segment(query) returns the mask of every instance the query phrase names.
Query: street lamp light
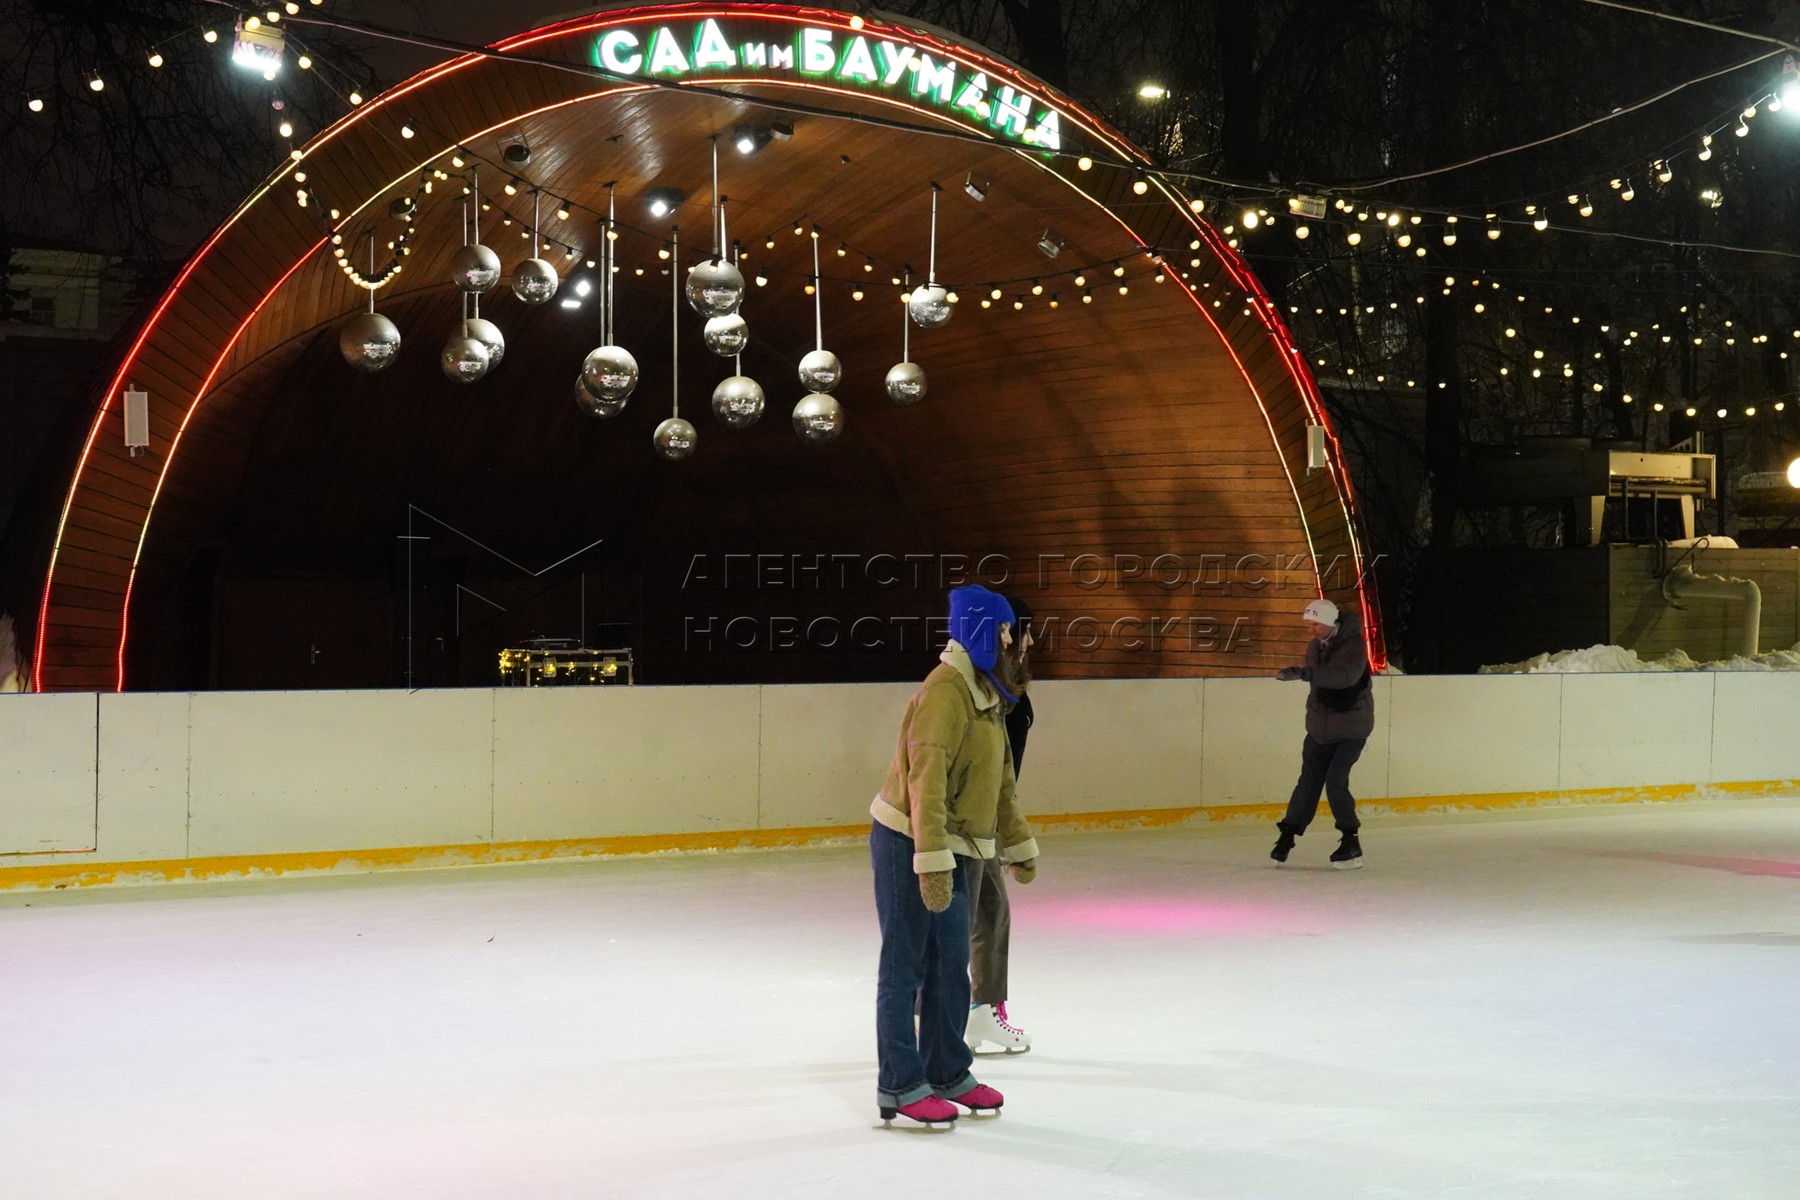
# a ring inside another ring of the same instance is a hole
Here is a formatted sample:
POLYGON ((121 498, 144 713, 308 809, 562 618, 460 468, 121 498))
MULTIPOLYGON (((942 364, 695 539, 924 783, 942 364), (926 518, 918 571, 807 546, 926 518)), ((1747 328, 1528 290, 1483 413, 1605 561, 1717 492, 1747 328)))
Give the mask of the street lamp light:
POLYGON ((1140 99, 1151 101, 1159 100, 1167 96, 1167 89, 1158 83, 1152 82, 1147 82, 1140 85, 1137 94, 1140 99))

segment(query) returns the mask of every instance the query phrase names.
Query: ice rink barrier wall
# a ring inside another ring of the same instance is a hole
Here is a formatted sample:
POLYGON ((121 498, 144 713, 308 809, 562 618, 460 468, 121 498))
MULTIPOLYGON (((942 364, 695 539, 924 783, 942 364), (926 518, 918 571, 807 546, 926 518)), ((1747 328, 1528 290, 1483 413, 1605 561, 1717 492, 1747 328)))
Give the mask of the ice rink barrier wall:
MULTIPOLYGON (((913 684, 154 694, 0 695, 0 887, 52 887, 807 844, 862 835, 913 684)), ((1674 674, 1381 677, 1374 681, 1378 725, 1353 778, 1367 813, 1800 792, 1800 673, 1692 673, 1674 674)), ((1305 687, 1270 680, 1040 681, 1021 795, 1039 830, 1276 816, 1296 776, 1305 687)))

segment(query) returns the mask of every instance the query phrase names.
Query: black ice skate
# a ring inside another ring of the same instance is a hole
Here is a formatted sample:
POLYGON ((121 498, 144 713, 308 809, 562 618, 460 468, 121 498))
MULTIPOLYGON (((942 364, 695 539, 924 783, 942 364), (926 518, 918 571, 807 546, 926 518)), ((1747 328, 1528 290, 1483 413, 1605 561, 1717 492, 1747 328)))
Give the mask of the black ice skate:
POLYGON ((1296 835, 1293 831, 1278 823, 1279 837, 1270 854, 1271 859, 1280 864, 1286 862, 1295 844, 1296 835))
POLYGON ((1362 866, 1362 853, 1357 833, 1347 832, 1342 835, 1342 839, 1338 847, 1330 856, 1331 865, 1336 869, 1356 869, 1362 866))

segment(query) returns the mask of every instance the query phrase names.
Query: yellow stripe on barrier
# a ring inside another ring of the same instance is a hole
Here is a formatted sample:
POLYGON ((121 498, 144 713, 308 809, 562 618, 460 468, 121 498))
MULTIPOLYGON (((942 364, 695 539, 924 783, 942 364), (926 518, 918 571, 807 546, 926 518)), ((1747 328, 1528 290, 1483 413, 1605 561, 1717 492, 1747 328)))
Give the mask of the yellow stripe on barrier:
MULTIPOLYGON (((865 826, 846 825, 500 843, 330 851, 129 862, 68 862, 0 868, 0 889, 42 889, 270 877, 311 873, 347 873, 529 862, 568 858, 628 856, 688 852, 801 847, 862 838, 865 826)), ((1724 797, 1757 798, 1800 792, 1800 780, 1743 782, 1415 797, 1358 801, 1359 812, 1372 815, 1505 810, 1545 806, 1623 803, 1664 803, 1724 797)), ((1033 814, 1032 821, 1037 827, 1070 831, 1166 827, 1188 822, 1279 817, 1285 805, 1265 804, 1186 807, 1071 814, 1033 814)))

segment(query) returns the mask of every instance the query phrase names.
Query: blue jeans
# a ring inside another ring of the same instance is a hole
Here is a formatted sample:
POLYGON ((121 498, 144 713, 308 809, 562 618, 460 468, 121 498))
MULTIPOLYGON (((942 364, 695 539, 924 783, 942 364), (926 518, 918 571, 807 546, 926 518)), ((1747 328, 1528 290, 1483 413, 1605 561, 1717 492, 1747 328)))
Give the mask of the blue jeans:
POLYGON ((1302 835, 1317 811, 1321 790, 1325 792, 1337 828, 1345 834, 1356 834, 1360 825, 1348 780, 1351 769, 1365 748, 1367 738, 1331 743, 1318 742, 1308 733, 1303 744, 1301 775, 1291 796, 1285 816, 1277 825, 1297 836, 1302 835))
POLYGON ((975 1084, 969 1070, 974 1058, 964 1040, 970 1004, 969 959, 970 914, 966 883, 960 870, 954 871, 952 905, 942 913, 931 913, 924 905, 913 866, 914 846, 911 839, 872 821, 870 849, 877 914, 882 934, 876 1000, 879 1106, 902 1107, 934 1094, 956 1096, 975 1084), (915 1001, 919 1027, 914 1031, 915 1001))

